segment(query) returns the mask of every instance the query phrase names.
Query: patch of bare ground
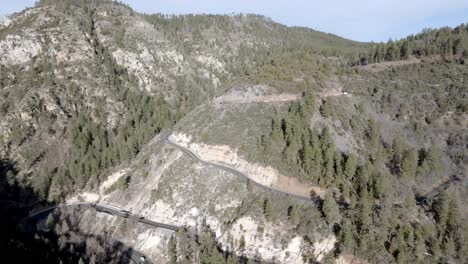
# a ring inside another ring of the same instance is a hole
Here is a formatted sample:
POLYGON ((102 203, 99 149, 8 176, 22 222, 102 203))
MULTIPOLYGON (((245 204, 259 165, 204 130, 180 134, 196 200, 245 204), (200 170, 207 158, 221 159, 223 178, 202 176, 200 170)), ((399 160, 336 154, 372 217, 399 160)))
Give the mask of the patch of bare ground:
POLYGON ((330 90, 328 91, 320 92, 319 95, 320 98, 325 98, 327 97, 340 96, 348 94, 341 91, 335 90, 330 90))
MULTIPOLYGON (((257 85, 252 87, 248 87, 243 90, 232 90, 223 95, 216 98, 212 101, 216 104, 241 104, 264 103, 276 103, 294 101, 298 100, 302 97, 300 93, 276 93, 278 92, 276 88, 266 85, 257 85)), ((337 78, 330 78, 326 83, 326 90, 318 93, 319 97, 322 98, 333 96, 339 96, 346 95, 349 93, 343 92, 343 88, 337 78)))
POLYGON ((282 94, 263 95, 255 96, 250 96, 232 95, 228 95, 219 97, 214 100, 215 103, 226 104, 236 104, 259 103, 284 102, 291 101, 295 101, 300 98, 300 94, 289 94, 286 93, 282 94))
POLYGON ((336 264, 369 264, 369 262, 363 259, 361 259, 351 254, 345 253, 346 254, 341 254, 335 261, 336 264))
POLYGON ((237 149, 233 149, 229 146, 225 145, 209 145, 201 143, 190 143, 192 137, 181 133, 176 133, 171 136, 171 140, 189 149, 198 156, 202 160, 217 164, 224 165, 234 168, 244 174, 253 181, 276 190, 292 194, 308 197, 312 195, 317 195, 323 198, 326 192, 326 190, 322 188, 301 182, 296 178, 283 175, 276 169, 270 166, 265 166, 255 163, 251 163, 238 155, 237 149))
POLYGON ((373 72, 378 72, 386 70, 391 68, 398 67, 405 65, 414 64, 422 62, 422 60, 417 58, 412 57, 412 58, 405 60, 391 61, 376 63, 366 65, 362 66, 357 66, 358 68, 366 70, 373 72))

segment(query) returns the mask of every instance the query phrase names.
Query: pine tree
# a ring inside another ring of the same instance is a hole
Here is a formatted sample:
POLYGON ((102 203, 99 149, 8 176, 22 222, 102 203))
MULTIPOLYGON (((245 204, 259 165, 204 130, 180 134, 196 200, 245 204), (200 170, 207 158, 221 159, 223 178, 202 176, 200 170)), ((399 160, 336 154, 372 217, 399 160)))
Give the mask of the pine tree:
POLYGON ((299 156, 299 151, 301 147, 300 144, 298 144, 295 140, 293 141, 292 141, 290 145, 285 148, 283 155, 283 162, 290 168, 298 168, 298 162, 300 161, 299 156))
POLYGON ((302 167, 307 175, 309 180, 313 179, 314 171, 314 164, 313 159, 314 159, 313 155, 314 155, 312 146, 310 144, 309 140, 304 137, 303 136, 302 149, 302 158, 301 156, 302 163, 302 167))
POLYGON ((271 220, 272 214, 273 209, 272 208, 270 201, 267 199, 265 199, 263 205, 263 211, 264 215, 267 220, 271 220))
POLYGON ((450 210, 449 210, 447 222, 448 232, 452 234, 457 234, 462 225, 461 223, 463 218, 462 219, 462 214, 460 210, 459 204, 455 196, 452 196, 449 202, 449 204, 450 210))
POLYGON ((389 40, 387 44, 386 51, 385 59, 389 61, 397 60, 400 59, 400 51, 397 46, 395 42, 393 40, 389 40))
POLYGON ((413 252, 417 259, 418 260, 422 260, 424 257, 424 253, 426 253, 427 249, 426 250, 425 240, 421 230, 418 228, 417 230, 416 228, 415 245, 414 250, 413 252))
POLYGON ((435 175, 440 175, 441 167, 441 154, 439 149, 436 145, 432 145, 429 150, 427 154, 426 160, 427 164, 432 171, 433 171, 435 175))
POLYGON ((340 214, 338 205, 333 197, 333 195, 330 190, 325 196, 325 197, 322 208, 323 213, 327 221, 330 225, 332 225, 338 222, 340 217, 340 214))
POLYGON ((418 153, 416 149, 409 149, 411 150, 407 151, 403 159, 401 169, 401 173, 403 178, 407 181, 413 181, 415 178, 417 170, 418 162, 418 153))
POLYGON ((357 175, 355 185, 359 187, 359 189, 367 188, 369 182, 371 177, 372 172, 372 168, 370 163, 368 161, 364 166, 360 166, 357 175))
POLYGON ((359 214, 358 216, 361 229, 362 230, 368 230, 370 226, 372 223, 372 199, 369 194, 367 188, 363 188, 361 191, 360 195, 359 208, 359 214))
POLYGON ((404 41, 401 47, 400 54, 401 52, 401 59, 408 59, 411 53, 411 50, 409 41, 405 40, 407 41, 404 41))
POLYGON ((327 127, 326 126, 323 130, 321 138, 321 145, 324 161, 323 167, 324 169, 320 179, 320 184, 325 186, 329 186, 332 182, 334 179, 334 156, 335 148, 333 140, 331 136, 327 127))
POLYGON ((321 146, 320 140, 317 134, 318 133, 313 133, 311 143, 312 148, 310 158, 311 156, 311 160, 310 162, 311 166, 309 169, 308 174, 312 176, 313 179, 319 179, 319 177, 321 177, 323 169, 322 168, 323 160, 321 146))
POLYGON ((345 248, 346 249, 352 252, 354 248, 354 244, 355 242, 353 234, 352 227, 351 223, 349 221, 345 221, 343 225, 340 233, 340 237, 343 245, 345 248))
POLYGON ((404 139, 400 133, 398 130, 393 140, 392 147, 392 160, 393 166, 397 174, 400 170, 404 152, 405 152, 406 144, 404 139))
POLYGON ((284 144, 284 136, 283 131, 281 127, 281 120, 275 119, 273 119, 272 122, 272 126, 271 139, 273 142, 273 143, 278 145, 281 146, 284 144))
POLYGON ((300 221, 300 217, 298 209, 297 210, 296 206, 291 206, 291 209, 289 211, 289 218, 293 225, 298 225, 300 221))
POLYGON ((305 91, 303 97, 303 105, 302 107, 304 115, 307 121, 310 117, 311 119, 315 111, 316 105, 315 100, 315 96, 314 92, 310 89, 309 89, 305 91))
POLYGON ((449 198, 446 192, 441 192, 443 193, 440 193, 434 205, 434 210, 439 231, 439 233, 441 236, 445 235, 449 213, 450 207, 449 202, 450 204, 449 198))
POLYGON ((449 258, 453 258, 456 254, 456 249, 455 242, 453 238, 449 236, 446 240, 445 239, 442 245, 442 248, 444 252, 444 255, 449 258))
POLYGON ((334 159, 335 171, 335 175, 339 178, 341 177, 343 173, 342 162, 342 155, 339 151, 335 151, 334 154, 334 159))
POLYGON ((323 100, 322 106, 321 108, 321 112, 322 116, 326 118, 332 116, 333 114, 333 107, 330 99, 325 99, 327 100, 323 100))
POLYGON ((349 179, 353 178, 356 172, 357 166, 357 159, 355 155, 353 154, 349 154, 349 156, 348 156, 345 164, 344 175, 349 179))

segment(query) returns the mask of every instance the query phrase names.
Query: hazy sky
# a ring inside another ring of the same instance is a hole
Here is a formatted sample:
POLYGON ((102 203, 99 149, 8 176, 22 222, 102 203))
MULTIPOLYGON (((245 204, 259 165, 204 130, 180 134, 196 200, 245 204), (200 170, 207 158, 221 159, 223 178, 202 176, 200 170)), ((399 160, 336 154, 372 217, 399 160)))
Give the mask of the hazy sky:
MULTIPOLYGON (((198 13, 215 13, 219 14, 240 13, 255 13, 267 16, 278 22, 289 25, 305 26, 318 30, 339 35, 351 39, 363 41, 385 41, 391 38, 400 38, 412 33, 416 33, 427 27, 453 26, 468 22, 468 0, 122 0, 138 11, 149 13, 167 13, 171 14, 198 13)), ((35 0, 0 0, 0 14, 6 14, 18 11, 34 4, 35 0)))

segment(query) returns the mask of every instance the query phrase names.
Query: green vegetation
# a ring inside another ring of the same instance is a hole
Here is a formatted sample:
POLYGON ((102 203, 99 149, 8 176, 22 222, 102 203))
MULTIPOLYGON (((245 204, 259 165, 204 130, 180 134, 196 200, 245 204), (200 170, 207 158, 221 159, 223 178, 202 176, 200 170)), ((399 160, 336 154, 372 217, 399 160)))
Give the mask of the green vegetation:
MULTIPOLYGON (((286 223, 310 245, 325 228, 339 238, 338 249, 325 257, 325 261, 331 261, 336 253, 349 253, 372 262, 396 263, 466 263, 468 259, 468 228, 463 202, 467 191, 449 191, 426 195, 431 186, 462 175, 466 168, 466 142, 468 30, 467 25, 430 30, 399 40, 374 45, 356 42, 304 28, 288 28, 257 15, 190 15, 186 16, 142 15, 115 1, 67 0, 60 1, 42 0, 37 5, 43 7, 54 5, 53 11, 27 16, 0 31, 0 40, 11 34, 35 33, 42 52, 20 64, 0 64, 0 111, 2 156, 17 162, 18 169, 2 163, 1 199, 34 204, 47 201, 61 202, 69 195, 84 189, 96 189, 105 176, 120 166, 131 164, 149 141, 160 132, 171 127, 187 115, 183 129, 205 143, 234 145, 248 160, 272 166, 285 175, 297 177, 303 182, 328 189, 319 209, 295 202, 291 199, 262 193, 254 199, 244 192, 242 205, 221 216, 236 218, 248 209, 261 221, 286 223), (274 93, 302 93, 300 101, 275 105, 201 105, 230 88, 239 89, 257 84, 271 86, 274 93), (346 57, 358 65, 415 58, 422 59, 410 65, 394 66, 378 71, 365 71, 367 67, 348 67, 346 57), (349 92, 349 96, 317 98, 318 92, 337 87, 349 92), (127 55, 132 67, 118 61, 118 52, 127 55), (204 65, 198 55, 215 58, 213 65, 204 65), (130 62, 132 54, 140 59, 130 62), (229 124, 216 116, 220 113, 229 124)), ((211 230, 205 226, 196 237, 184 231, 169 239, 167 252, 170 263, 246 263, 246 259, 222 250, 211 230)), ((65 218, 58 219, 51 214, 44 223, 61 245, 53 245, 75 254, 61 258, 64 262, 83 263, 107 260, 106 256, 96 255, 94 260, 82 251, 88 243, 76 238, 83 235, 65 218)), ((189 181, 180 171, 165 171, 165 178, 151 194, 153 200, 173 201, 174 180, 189 181)), ((240 190, 256 188, 243 182, 231 182, 223 191, 225 203, 240 190)), ((106 191, 124 190, 139 180, 139 173, 121 178, 106 191)), ((198 183, 190 195, 191 202, 205 199, 210 186, 198 183)), ((16 221, 24 212, 5 206, 1 211, 16 221)), ((241 235, 234 244, 238 253, 247 248, 245 236, 241 235)), ((24 245, 46 248, 38 242, 49 239, 38 234, 38 240, 24 245)), ((222 229, 229 229, 235 219, 223 219, 222 229)), ((304 251, 304 261, 313 261, 312 253, 304 251)), ((188 164, 184 171, 202 177, 188 164)), ((257 228, 259 235, 265 234, 265 225, 257 228)), ((95 250, 112 250, 101 244, 95 250)), ((16 237, 11 245, 22 246, 16 237)), ((14 230, 14 225, 8 221, 5 226, 14 230)), ((2 238, 15 235, 8 230, 2 238)), ((101 239, 93 237, 90 243, 98 243, 101 239)), ((52 260, 46 257, 37 259, 46 262, 52 260)), ((145 166, 143 175, 151 174, 145 166)))
POLYGON ((227 253, 222 251, 220 246, 216 240, 215 234, 207 226, 203 226, 198 236, 194 237, 188 232, 184 230, 171 237, 168 243, 168 247, 169 263, 193 263, 197 259, 200 263, 207 264, 219 264, 223 263, 230 264, 245 263, 244 259, 228 252, 227 253))
MULTIPOLYGON (((435 259, 443 259, 452 258, 461 260, 467 257, 462 249, 465 238, 461 231, 462 226, 458 224, 454 230, 448 231, 447 222, 451 221, 457 223, 462 219, 458 213, 453 214, 454 219, 448 221, 448 212, 452 210, 458 211, 455 198, 448 198, 448 194, 443 194, 435 201, 432 210, 435 214, 436 226, 429 223, 411 224, 411 217, 409 211, 401 211, 392 205, 393 192, 389 181, 382 181, 382 177, 395 177, 405 182, 415 182, 415 177, 422 177, 430 173, 438 177, 441 171, 441 153, 436 144, 427 149, 423 148, 418 150, 408 147, 401 133, 396 132, 392 144, 384 146, 377 129, 370 127, 369 140, 375 142, 369 151, 382 151, 388 155, 375 159, 369 156, 367 160, 359 160, 356 155, 340 153, 336 148, 327 126, 320 132, 309 130, 303 111, 303 101, 291 105, 285 118, 280 121, 273 120, 270 134, 261 136, 258 146, 260 159, 269 164, 274 164, 290 175, 300 175, 301 179, 327 187, 339 188, 341 194, 338 203, 346 206, 341 211, 331 192, 326 195, 322 208, 323 214, 329 225, 337 224, 337 233, 345 250, 371 260, 379 255, 403 263, 420 259, 428 259, 424 252, 430 252, 435 259), (414 233, 427 228, 438 231, 428 231, 418 236, 420 240, 415 242, 414 233), (382 210, 389 210, 393 216, 389 218, 374 218, 385 212, 382 210), (386 209, 374 206, 377 204, 387 204, 386 209), (389 248, 385 247, 387 238, 391 240, 389 248), (386 164, 386 169, 382 168, 379 164, 386 164), (272 160, 276 157, 281 157, 279 161, 272 160)), ((415 208, 414 196, 404 202, 406 208, 415 208)), ((296 222, 293 210, 289 212, 291 221, 296 222)), ((265 215, 269 215, 266 210, 268 203, 265 203, 264 209, 265 215)), ((375 126, 374 122, 369 122, 370 126, 375 126)))
POLYGON ((359 63, 361 64, 376 63, 386 61, 391 61, 403 59, 407 59, 412 56, 420 57, 437 55, 447 61, 458 61, 463 64, 468 58, 468 25, 462 24, 452 29, 448 27, 437 29, 426 29, 418 34, 409 36, 398 41, 389 40, 387 43, 382 43, 375 45, 369 50, 367 54, 362 54, 359 63))
POLYGON ((332 225, 338 222, 339 222, 340 214, 339 210, 338 205, 333 197, 331 192, 330 192, 326 194, 323 204, 323 208, 322 209, 325 217, 327 221, 330 225, 332 225))

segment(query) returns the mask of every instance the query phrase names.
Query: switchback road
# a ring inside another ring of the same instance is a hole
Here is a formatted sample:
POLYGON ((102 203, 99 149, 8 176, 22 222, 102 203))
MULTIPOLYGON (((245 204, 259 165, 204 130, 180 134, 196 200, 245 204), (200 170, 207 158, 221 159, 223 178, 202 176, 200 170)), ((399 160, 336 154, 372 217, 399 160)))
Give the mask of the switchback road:
POLYGON ((163 139, 170 145, 180 150, 201 164, 215 167, 245 179, 249 182, 258 187, 265 190, 297 199, 304 201, 312 202, 318 204, 320 203, 321 199, 317 196, 312 196, 314 197, 308 196, 300 195, 279 190, 259 183, 255 181, 250 177, 242 172, 234 168, 227 166, 203 160, 197 155, 189 149, 169 139, 170 135, 171 135, 170 131, 162 133, 163 139))

